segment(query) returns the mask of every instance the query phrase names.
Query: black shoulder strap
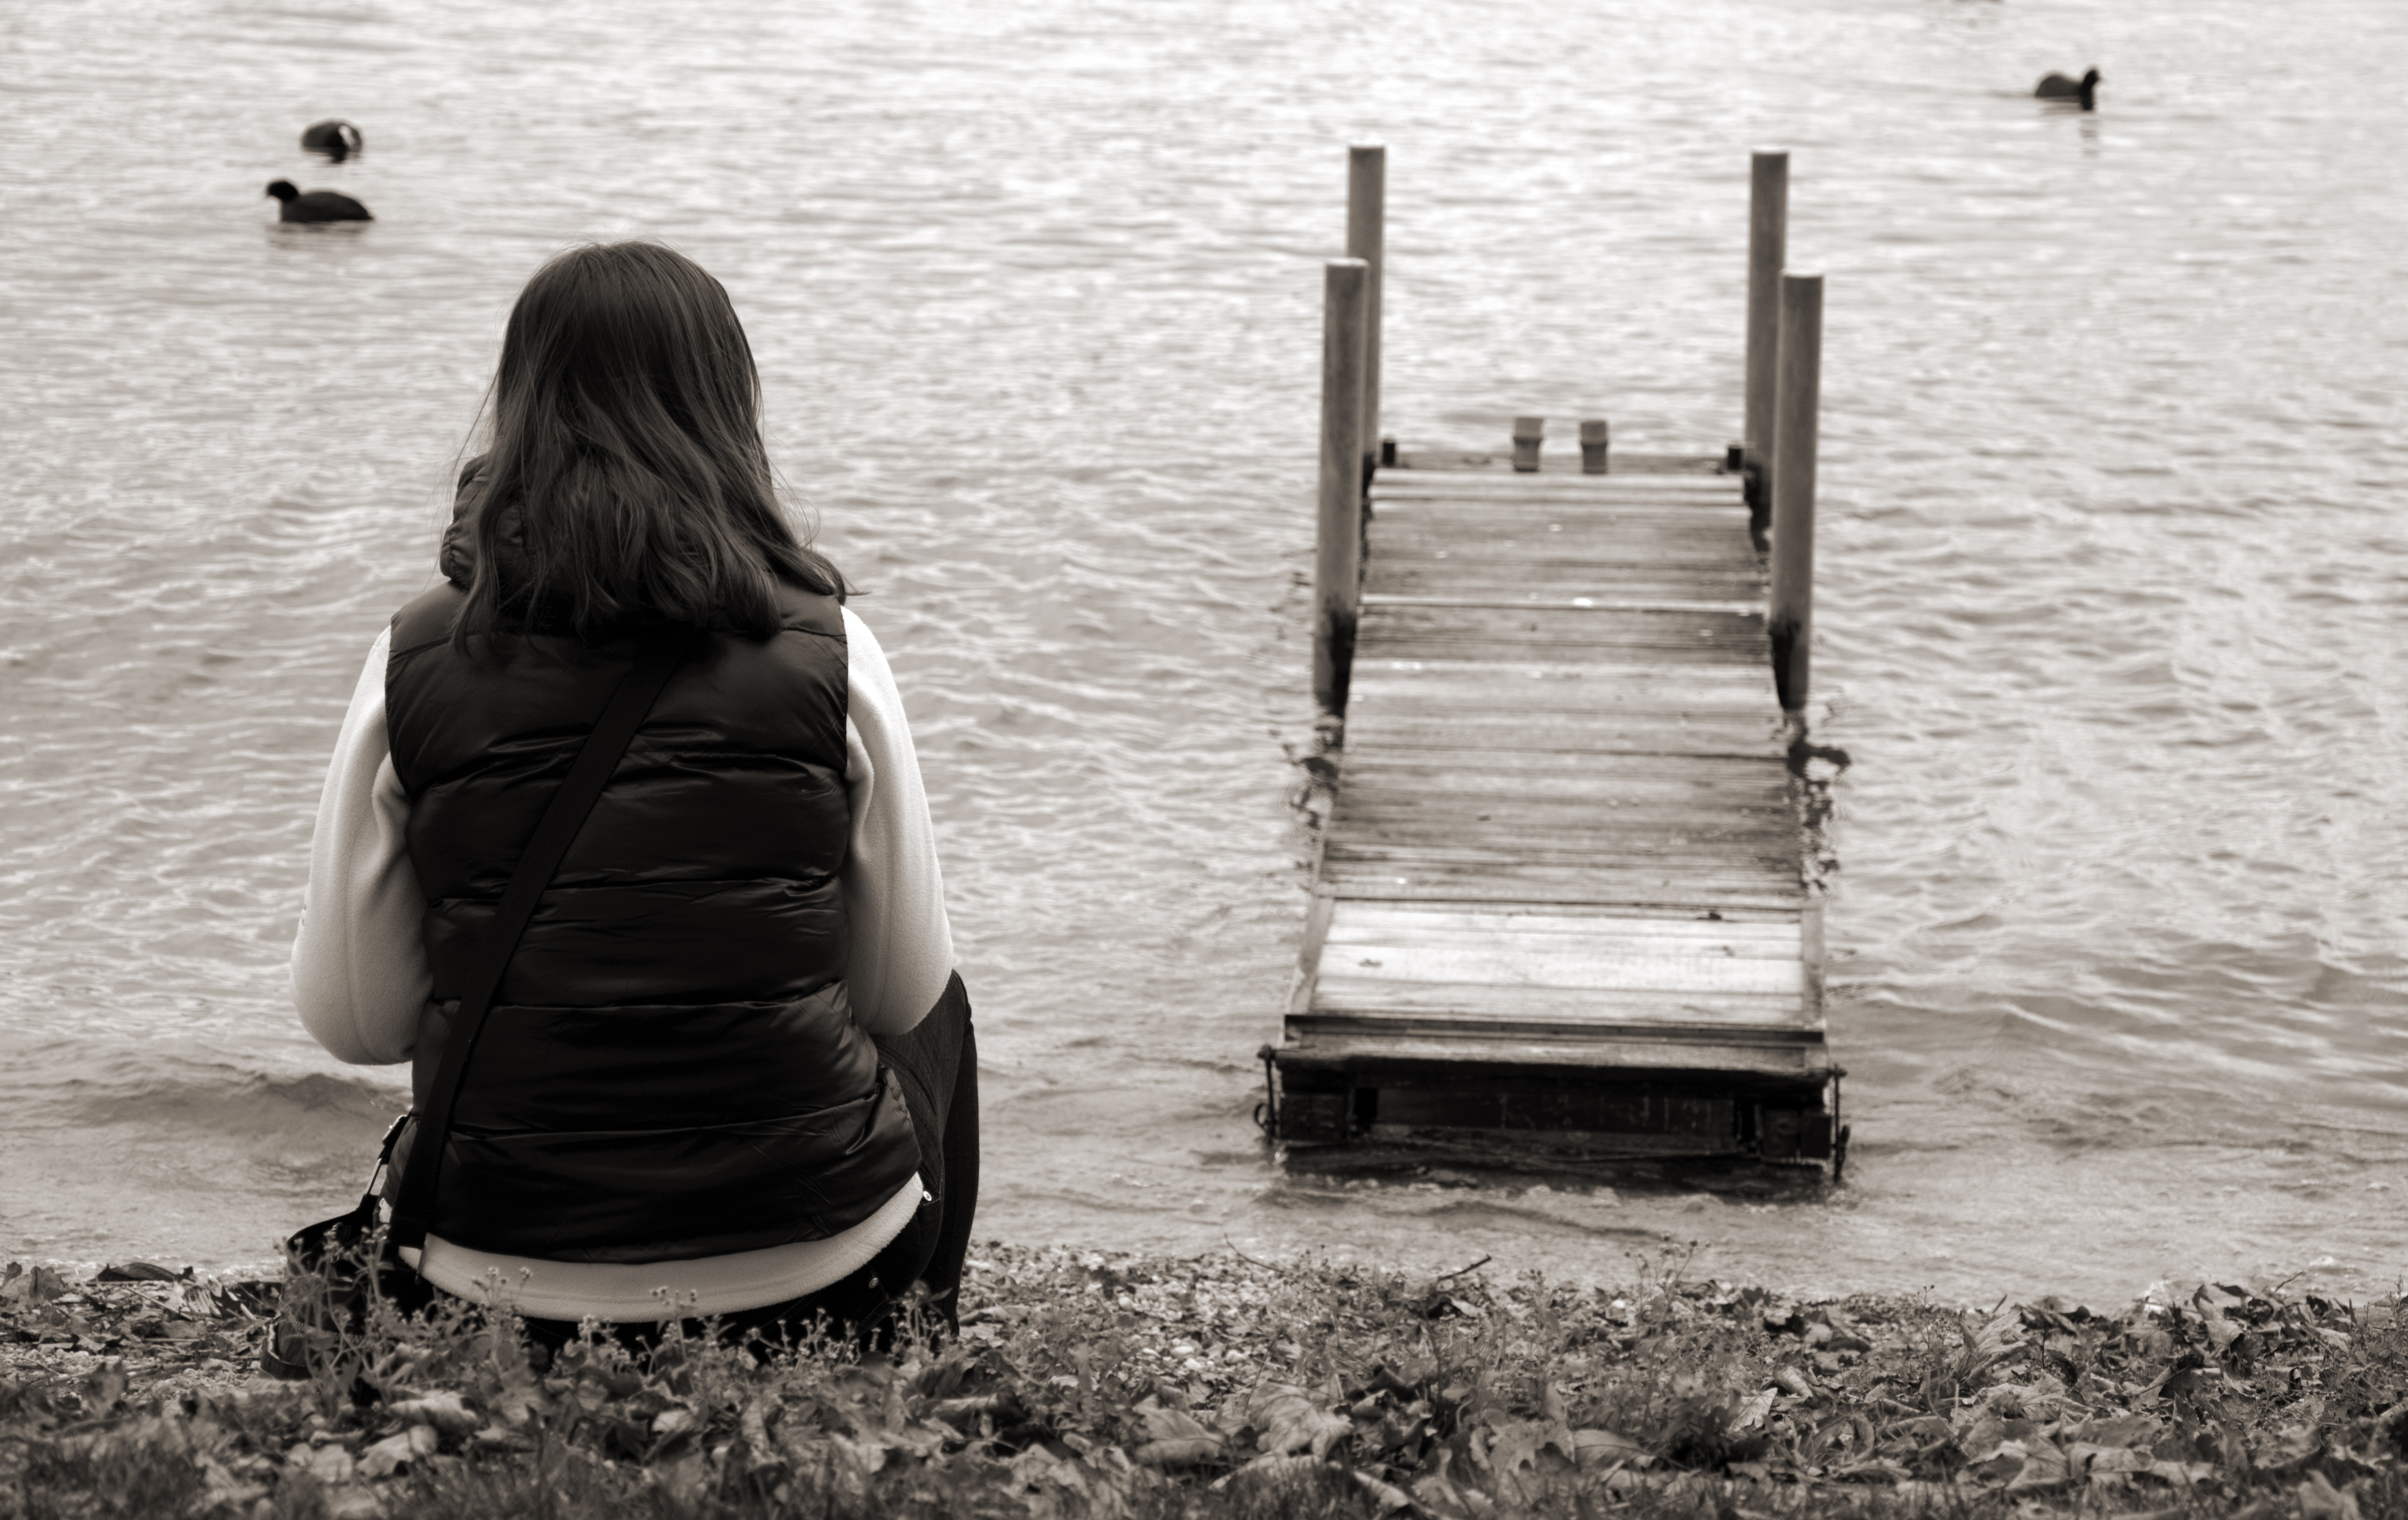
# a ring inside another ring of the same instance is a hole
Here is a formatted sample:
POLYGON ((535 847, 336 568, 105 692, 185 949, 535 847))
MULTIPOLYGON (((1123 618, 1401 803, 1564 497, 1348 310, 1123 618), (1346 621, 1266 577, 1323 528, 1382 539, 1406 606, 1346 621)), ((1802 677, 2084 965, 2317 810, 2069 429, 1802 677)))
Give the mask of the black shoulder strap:
POLYGON ((476 950, 442 1059, 416 1126, 394 1209, 392 1241, 395 1247, 422 1247, 432 1217, 439 1167, 468 1060, 506 968, 539 901, 609 780, 688 646, 681 632, 646 642, 634 667, 621 680, 548 808, 503 895, 492 926, 476 950))

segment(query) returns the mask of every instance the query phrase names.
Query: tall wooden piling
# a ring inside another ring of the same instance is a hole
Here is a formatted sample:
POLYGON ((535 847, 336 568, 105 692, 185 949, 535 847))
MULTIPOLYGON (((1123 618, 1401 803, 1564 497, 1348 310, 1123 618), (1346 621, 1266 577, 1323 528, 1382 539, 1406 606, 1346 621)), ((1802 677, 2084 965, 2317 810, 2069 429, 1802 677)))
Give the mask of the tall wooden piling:
POLYGON ((1742 448, 1750 479, 1750 503, 1760 518, 1767 501, 1762 476, 1772 456, 1781 294, 1780 280, 1785 260, 1786 201, 1788 159, 1786 151, 1756 151, 1752 157, 1742 448))
POLYGON ((1379 144, 1359 144, 1350 147, 1347 254, 1368 265, 1361 436, 1367 458, 1380 449, 1381 371, 1384 238, 1385 146, 1379 144))
POLYGON ((1315 608, 1312 663, 1314 695, 1324 711, 1342 717, 1354 642, 1361 572, 1365 441, 1364 388, 1370 273, 1367 261, 1349 258, 1330 261, 1325 267, 1325 313, 1315 571, 1315 608))
POLYGON ((1780 703, 1786 713, 1803 710, 1810 691, 1810 652, 1813 618, 1813 548, 1819 394, 1819 354, 1824 283, 1821 275, 1783 275, 1781 281, 1778 386, 1773 431, 1771 520, 1771 577, 1767 624, 1780 703))

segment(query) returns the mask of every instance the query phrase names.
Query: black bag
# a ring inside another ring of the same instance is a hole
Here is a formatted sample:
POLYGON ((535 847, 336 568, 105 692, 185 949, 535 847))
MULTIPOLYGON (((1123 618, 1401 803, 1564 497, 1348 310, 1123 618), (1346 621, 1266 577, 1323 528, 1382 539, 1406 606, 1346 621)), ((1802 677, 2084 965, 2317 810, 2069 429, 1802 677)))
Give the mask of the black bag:
POLYGON ((493 927, 478 947, 464 987, 456 1030, 434 1079, 388 1224, 380 1206, 380 1185, 399 1135, 415 1115, 406 1114, 387 1129, 367 1190, 353 1210, 300 1229, 286 1241, 287 1278, 278 1318, 262 1358, 263 1370, 279 1377, 304 1378, 337 1358, 366 1327, 371 1309, 380 1299, 405 1315, 426 1308, 437 1292, 398 1255, 402 1247, 423 1248, 435 1200, 437 1177, 469 1055, 518 942, 569 847, 686 649, 687 638, 679 630, 647 638, 633 667, 619 682, 550 804, 503 895, 493 927))

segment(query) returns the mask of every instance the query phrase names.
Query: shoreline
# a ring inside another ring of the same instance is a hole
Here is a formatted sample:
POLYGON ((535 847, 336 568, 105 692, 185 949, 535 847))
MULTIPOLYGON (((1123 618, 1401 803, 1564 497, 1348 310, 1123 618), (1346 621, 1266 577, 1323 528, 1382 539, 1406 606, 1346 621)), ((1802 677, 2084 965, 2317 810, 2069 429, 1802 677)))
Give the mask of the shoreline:
MULTIPOLYGON (((1183 1256, 1229 1245, 1275 1263, 1340 1255, 1434 1275, 1487 1254, 1564 1281, 1607 1282, 1630 1275, 1632 1258, 1698 1248, 1691 1270, 1802 1296, 1914 1292, 1967 1307, 2051 1292, 2117 1303, 2164 1282, 2300 1277, 2326 1297, 2367 1297, 2389 1287, 2402 1262, 2397 1201, 2408 1188, 2408 1136, 2367 1127, 2312 1129, 2306 1148, 2269 1147, 2236 1128, 2104 1145, 2057 1144, 2018 1118, 2004 1126, 1984 1103, 1940 1096, 1886 1115, 1861 1112, 1846 1186, 1824 1191, 1758 1190, 1739 1177, 1663 1175, 1630 1168, 1576 1173, 1435 1165, 1355 1175, 1266 1160, 1254 1134, 1169 1134, 1142 1144, 1125 1140, 1147 1101, 1133 1090, 1096 1122, 1112 1164, 1072 1169, 1059 1156, 1078 1125, 993 1125, 981 1235, 1183 1256)), ((317 1158, 322 1140, 310 1130, 302 1179, 261 1183, 266 1142, 242 1138, 238 1154, 182 1119, 73 1140, 63 1127, 37 1128, 4 1174, 16 1182, 1 1255, 90 1270, 127 1250, 226 1275, 256 1275, 275 1265, 278 1237, 355 1198, 380 1122, 317 1158)), ((998 1104, 1055 1102, 1006 1067, 994 1082, 998 1104)))
POLYGON ((2287 1514, 2341 1517, 2408 1513, 2408 1298, 2348 1304, 2272 1284, 2213 1284, 2119 1307, 2044 1298, 1984 1313, 1876 1294, 1807 1302, 1661 1269, 1614 1290, 1565 1286, 1478 1265, 1439 1279, 1312 1261, 1275 1265, 1232 1251, 1186 1259, 988 1242, 974 1247, 958 1341, 910 1341, 867 1363, 828 1348, 768 1366, 704 1342, 680 1343, 640 1367, 613 1350, 573 1347, 545 1367, 469 1322, 378 1326, 341 1367, 290 1384, 256 1371, 277 1286, 139 1267, 131 1281, 72 1280, 47 1267, 6 1271, 0 1311, 0 1513, 84 1513, 74 1494, 155 1492, 163 1511, 345 1517, 510 1511, 510 1496, 559 1490, 594 1513, 641 1502, 662 1514, 898 1513, 1433 1515, 1653 1513, 2287 1514))

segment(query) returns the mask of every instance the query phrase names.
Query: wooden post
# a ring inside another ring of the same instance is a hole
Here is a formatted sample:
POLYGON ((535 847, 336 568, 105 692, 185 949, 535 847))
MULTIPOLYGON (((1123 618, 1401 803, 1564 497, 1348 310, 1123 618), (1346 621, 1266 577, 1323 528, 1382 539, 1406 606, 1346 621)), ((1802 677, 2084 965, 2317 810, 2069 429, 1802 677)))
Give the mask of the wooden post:
MULTIPOLYGON (((1368 457, 1380 440, 1384 210, 1385 146, 1377 143, 1350 146, 1347 255, 1364 262, 1368 268, 1368 284, 1361 435, 1368 457)), ((1372 458, 1373 465, 1386 462, 1372 458)))
POLYGON ((1748 497, 1753 518, 1761 528, 1770 501, 1764 476, 1775 454, 1775 380, 1782 297, 1780 280, 1784 263, 1788 155, 1785 151, 1756 151, 1752 156, 1742 444, 1744 449, 1748 497))
POLYGON ((1537 472, 1541 467, 1541 459, 1544 432, 1544 419, 1541 417, 1515 417, 1512 429, 1512 468, 1518 472, 1537 472))
POLYGON ((1803 710, 1809 694, 1819 394, 1819 352, 1823 301, 1822 276, 1784 274, 1781 280, 1778 388, 1772 446, 1771 578, 1768 628, 1779 699, 1784 711, 1794 714, 1803 710))
POLYGON ((1610 432, 1608 419, 1583 420, 1578 426, 1583 459, 1582 466, 1584 474, 1601 475, 1609 473, 1609 452, 1610 432))
POLYGON ((1312 665, 1314 695, 1325 711, 1342 718, 1354 638, 1361 570, 1364 487, 1363 384, 1369 271, 1365 260, 1332 260, 1325 267, 1325 308, 1312 665))

